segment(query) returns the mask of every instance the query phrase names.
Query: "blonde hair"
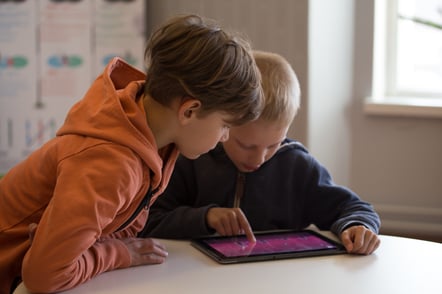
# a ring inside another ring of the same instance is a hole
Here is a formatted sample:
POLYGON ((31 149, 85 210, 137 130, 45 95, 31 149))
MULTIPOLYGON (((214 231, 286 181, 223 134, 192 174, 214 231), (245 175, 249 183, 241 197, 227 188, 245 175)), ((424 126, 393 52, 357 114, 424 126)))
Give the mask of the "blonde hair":
POLYGON ((260 74, 253 57, 249 43, 238 35, 229 34, 219 27, 213 20, 205 19, 197 15, 185 15, 172 18, 152 34, 145 52, 147 74, 145 92, 158 102, 166 106, 170 105, 173 99, 190 96, 201 101, 202 116, 215 111, 221 111, 229 114, 233 118, 229 123, 239 125, 254 119, 258 116, 262 107, 263 94, 260 82, 260 74))
POLYGON ((293 69, 287 60, 280 55, 274 53, 261 51, 254 51, 253 55, 261 74, 263 93, 264 91, 264 107, 259 118, 260 119, 272 122, 277 121, 288 125, 292 122, 300 106, 300 88, 298 79, 293 69))

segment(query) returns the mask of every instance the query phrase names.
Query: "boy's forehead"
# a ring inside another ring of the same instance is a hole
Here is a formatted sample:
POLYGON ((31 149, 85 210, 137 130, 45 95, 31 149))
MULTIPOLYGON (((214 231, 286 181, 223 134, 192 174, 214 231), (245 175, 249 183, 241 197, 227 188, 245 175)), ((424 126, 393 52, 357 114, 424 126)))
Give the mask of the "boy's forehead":
POLYGON ((259 119, 252 121, 240 126, 234 129, 237 129, 241 131, 248 131, 252 132, 255 131, 259 133, 271 133, 280 132, 283 130, 288 129, 289 125, 286 123, 282 121, 277 120, 271 121, 262 119, 259 119))
POLYGON ((230 129, 230 135, 235 138, 242 143, 250 145, 269 145, 276 144, 281 141, 286 137, 289 126, 276 122, 270 122, 257 120, 245 124, 240 126, 234 127, 230 129))

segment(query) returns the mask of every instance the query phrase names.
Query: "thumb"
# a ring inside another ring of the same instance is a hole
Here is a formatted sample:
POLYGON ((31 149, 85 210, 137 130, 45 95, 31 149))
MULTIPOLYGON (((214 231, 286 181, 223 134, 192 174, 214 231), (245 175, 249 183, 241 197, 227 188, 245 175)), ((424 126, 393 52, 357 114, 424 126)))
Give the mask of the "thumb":
POLYGON ((341 241, 345 248, 346 248, 347 252, 351 252, 353 249, 353 242, 352 237, 349 231, 347 230, 345 230, 341 235, 341 241))

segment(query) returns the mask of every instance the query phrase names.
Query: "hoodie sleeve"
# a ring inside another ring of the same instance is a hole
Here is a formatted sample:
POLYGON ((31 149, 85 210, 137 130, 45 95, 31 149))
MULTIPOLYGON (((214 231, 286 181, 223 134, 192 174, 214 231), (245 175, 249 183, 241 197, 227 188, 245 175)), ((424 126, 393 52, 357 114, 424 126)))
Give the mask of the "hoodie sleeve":
POLYGON ((120 240, 106 237, 112 234, 122 222, 115 223, 115 218, 121 218, 122 214, 126 215, 132 206, 133 198, 139 191, 144 180, 142 176, 142 168, 138 158, 128 149, 114 144, 102 144, 85 150, 61 161, 58 167, 58 176, 52 199, 48 204, 38 226, 31 246, 24 259, 22 271, 24 284, 31 292, 55 292, 69 289, 88 280, 102 272, 130 266, 130 255, 124 243, 120 240))
POLYGON ((307 188, 308 193, 306 209, 305 215, 309 217, 309 221, 324 230, 330 230, 338 236, 346 228, 353 225, 364 225, 375 233, 379 233, 380 221, 379 215, 375 211, 371 204, 362 201, 358 195, 346 187, 340 186, 334 183, 328 171, 318 162, 312 157, 310 157, 309 176, 309 180, 307 188))
POLYGON ((194 206, 197 186, 195 183, 195 175, 194 168, 190 160, 180 157, 177 162, 168 186, 164 193, 158 197, 155 203, 150 207, 149 218, 145 228, 139 236, 143 237, 171 238, 175 239, 190 238, 198 236, 211 234, 215 232, 206 226, 206 215, 209 208, 217 206, 216 203, 198 207, 194 206))

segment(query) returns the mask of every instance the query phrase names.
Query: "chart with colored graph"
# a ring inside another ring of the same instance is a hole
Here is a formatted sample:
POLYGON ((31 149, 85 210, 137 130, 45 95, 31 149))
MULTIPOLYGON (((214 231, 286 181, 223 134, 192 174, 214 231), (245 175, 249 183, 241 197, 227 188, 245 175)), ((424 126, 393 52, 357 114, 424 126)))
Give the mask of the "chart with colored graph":
POLYGON ((61 0, 25 0, 19 1, 0 1, 0 176, 50 139, 54 137, 70 107, 83 96, 86 90, 112 57, 119 56, 140 70, 144 70, 145 20, 145 0, 122 1, 114 0, 79 0, 75 1, 61 0))

